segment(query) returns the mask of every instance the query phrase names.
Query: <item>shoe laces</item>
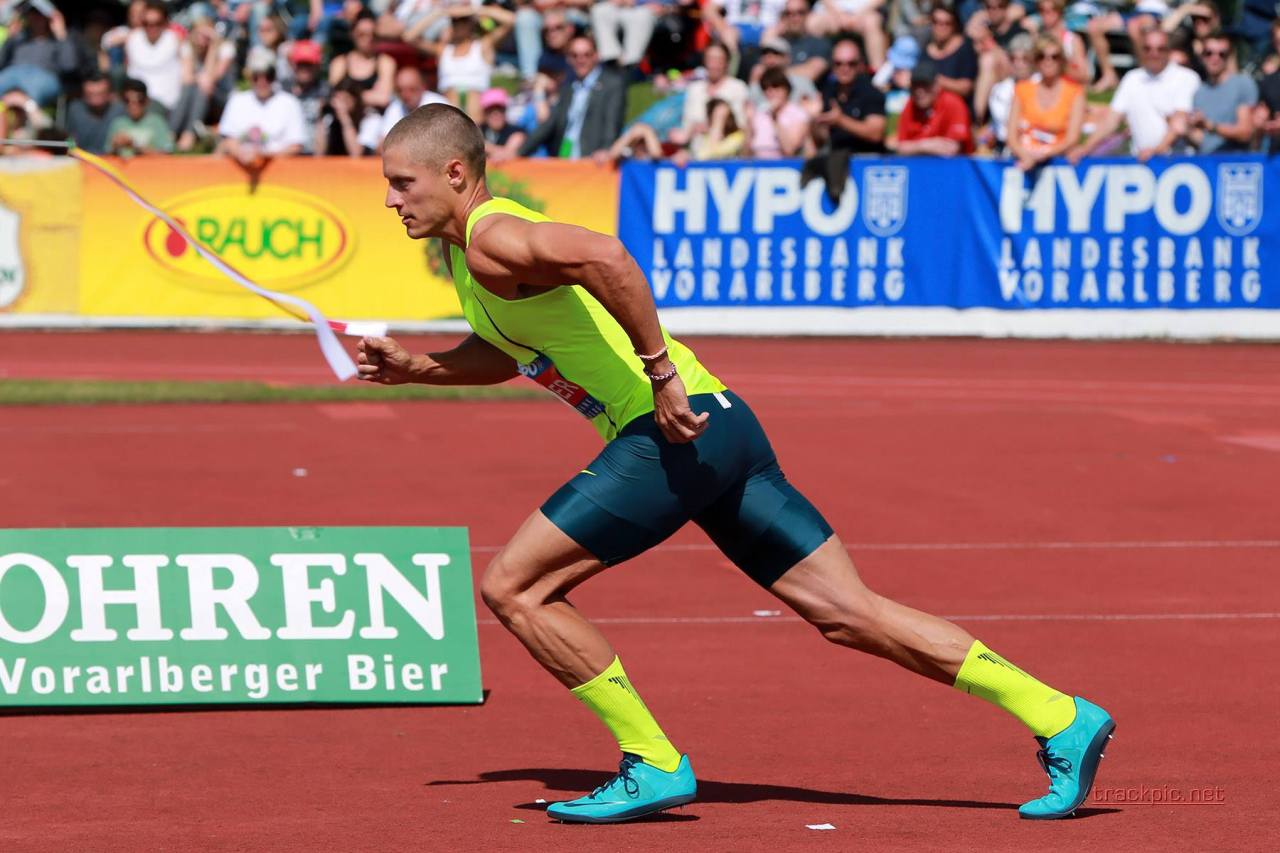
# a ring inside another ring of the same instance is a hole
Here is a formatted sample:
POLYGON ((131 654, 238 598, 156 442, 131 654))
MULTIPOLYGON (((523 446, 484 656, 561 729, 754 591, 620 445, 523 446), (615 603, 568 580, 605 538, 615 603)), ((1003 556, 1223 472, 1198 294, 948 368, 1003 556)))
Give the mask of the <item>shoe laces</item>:
POLYGON ((1072 762, 1065 757, 1054 753, 1048 746, 1037 751, 1036 756, 1039 763, 1051 780, 1056 779, 1055 770, 1063 774, 1070 773, 1073 768, 1072 762))
POLYGON ((626 753, 620 763, 619 772, 612 779, 595 789, 592 793, 591 797, 597 797, 603 792, 611 789, 621 782, 627 795, 632 798, 639 796, 640 792, 640 786, 638 781, 632 777, 631 772, 633 766, 641 762, 641 758, 626 753))

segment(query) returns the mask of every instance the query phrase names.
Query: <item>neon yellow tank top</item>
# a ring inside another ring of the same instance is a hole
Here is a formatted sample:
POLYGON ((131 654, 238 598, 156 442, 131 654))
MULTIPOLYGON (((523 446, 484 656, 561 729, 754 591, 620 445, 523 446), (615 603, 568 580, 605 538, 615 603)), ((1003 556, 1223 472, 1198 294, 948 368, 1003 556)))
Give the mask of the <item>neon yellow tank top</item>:
MULTIPOLYGON (((522 374, 537 381, 588 418, 606 441, 612 440, 626 423, 653 411, 653 391, 625 331, 603 306, 580 285, 564 285, 519 300, 506 300, 491 293, 472 277, 466 265, 464 248, 449 245, 452 275, 464 317, 477 335, 517 360, 522 374)), ((670 355, 690 395, 723 391, 726 387, 702 366, 692 351, 662 331, 670 355)), ((474 209, 468 219, 465 238, 469 242, 474 225, 485 216, 502 213, 538 223, 549 218, 508 199, 493 198, 474 209)))

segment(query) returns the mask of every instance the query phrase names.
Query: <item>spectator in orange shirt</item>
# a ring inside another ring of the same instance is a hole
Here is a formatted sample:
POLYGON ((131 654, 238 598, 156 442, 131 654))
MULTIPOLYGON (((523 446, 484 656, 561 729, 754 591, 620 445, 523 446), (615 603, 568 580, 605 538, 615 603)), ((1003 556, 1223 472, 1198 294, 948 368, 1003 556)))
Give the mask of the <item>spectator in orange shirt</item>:
POLYGON ((1036 44, 1036 58, 1039 75, 1016 83, 1008 131, 1008 146, 1020 170, 1029 171, 1055 157, 1062 156, 1079 141, 1085 113, 1085 95, 1083 86, 1065 76, 1066 61, 1062 44, 1052 37, 1042 36, 1036 44))
POLYGON ((949 156, 972 153, 974 149, 971 119, 968 107, 960 96, 941 87, 935 65, 930 59, 923 57, 912 72, 910 98, 899 119, 897 136, 890 147, 898 153, 949 156))

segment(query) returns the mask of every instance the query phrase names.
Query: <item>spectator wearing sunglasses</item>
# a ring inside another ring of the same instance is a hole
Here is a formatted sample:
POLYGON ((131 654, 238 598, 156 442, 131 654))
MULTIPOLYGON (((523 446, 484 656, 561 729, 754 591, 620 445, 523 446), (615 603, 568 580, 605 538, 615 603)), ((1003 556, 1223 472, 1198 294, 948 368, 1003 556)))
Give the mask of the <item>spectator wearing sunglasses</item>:
POLYGON ((831 74, 823 90, 823 109, 814 119, 814 140, 820 145, 828 142, 831 150, 855 153, 879 153, 885 150, 884 142, 886 125, 884 94, 874 86, 867 74, 860 46, 855 40, 847 38, 837 42, 833 49, 831 74))
POLYGON ((1190 69, 1170 61, 1169 35, 1157 28, 1144 34, 1141 52, 1142 65, 1125 73, 1109 105, 1103 112, 1094 131, 1085 142, 1070 151, 1067 158, 1075 163, 1096 149, 1126 125, 1130 131, 1133 149, 1139 160, 1144 162, 1154 156, 1182 150, 1181 140, 1186 133, 1195 93, 1200 85, 1200 78, 1190 69))
POLYGON ((1009 122, 1008 147, 1020 170, 1029 171, 1065 153, 1079 142, 1084 119, 1086 98, 1083 86, 1065 77, 1065 60, 1063 48, 1055 39, 1042 37, 1036 46, 1035 55, 1037 76, 1027 78, 1016 84, 1009 122))
POLYGON ((1250 77, 1229 71, 1229 60, 1235 54, 1232 38, 1221 31, 1207 36, 1200 55, 1206 69, 1206 78, 1200 85, 1193 98, 1193 111, 1190 118, 1189 140, 1201 154, 1237 152, 1248 150, 1253 140, 1254 131, 1252 111, 1259 98, 1258 87, 1250 77))

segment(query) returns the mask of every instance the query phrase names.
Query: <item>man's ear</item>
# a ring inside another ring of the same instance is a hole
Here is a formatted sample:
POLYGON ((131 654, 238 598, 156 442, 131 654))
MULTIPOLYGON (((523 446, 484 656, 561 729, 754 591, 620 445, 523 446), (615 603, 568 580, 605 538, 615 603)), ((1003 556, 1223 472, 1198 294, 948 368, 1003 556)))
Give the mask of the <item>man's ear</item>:
POLYGON ((452 159, 445 165, 446 177, 450 186, 456 190, 462 189, 465 185, 467 176, 465 167, 461 160, 457 159, 452 159))

